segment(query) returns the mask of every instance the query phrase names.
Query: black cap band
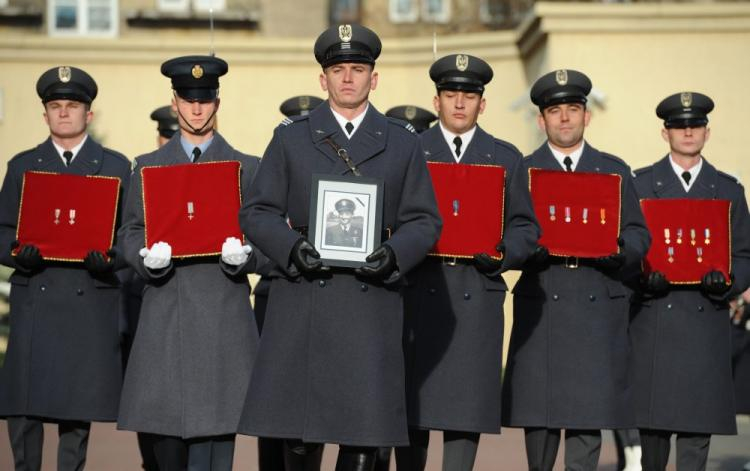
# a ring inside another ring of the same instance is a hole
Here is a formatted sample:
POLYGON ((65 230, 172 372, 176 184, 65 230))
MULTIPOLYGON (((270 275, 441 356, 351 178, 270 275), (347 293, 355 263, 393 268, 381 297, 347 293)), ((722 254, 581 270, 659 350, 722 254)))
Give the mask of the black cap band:
POLYGON ((708 122, 709 122, 707 117, 670 117, 670 119, 664 121, 664 127, 668 129, 698 128, 707 126, 708 122))

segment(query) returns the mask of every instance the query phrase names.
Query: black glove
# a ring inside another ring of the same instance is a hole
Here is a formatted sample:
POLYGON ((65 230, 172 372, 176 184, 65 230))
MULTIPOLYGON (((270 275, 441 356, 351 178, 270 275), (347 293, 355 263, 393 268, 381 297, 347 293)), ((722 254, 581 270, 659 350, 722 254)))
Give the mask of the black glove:
POLYGON ((364 265, 361 267, 355 269, 355 273, 361 276, 384 279, 390 276, 397 267, 395 254, 390 246, 386 244, 383 244, 372 252, 366 259, 366 263, 378 262, 377 265, 364 265))
POLYGON ((709 272, 704 275, 701 281, 701 289, 706 295, 721 296, 730 290, 732 283, 727 281, 723 274, 719 271, 714 270, 709 272))
POLYGON ((547 268, 549 264, 549 260, 550 256, 547 248, 538 244, 535 249, 527 259, 524 265, 524 270, 539 271, 543 270, 547 268))
POLYGON ((306 272, 327 271, 329 267, 325 267, 320 259, 320 254, 310 242, 302 236, 295 244, 292 249, 290 256, 292 263, 302 272, 306 272))
POLYGON ((490 273, 495 272, 501 269, 503 265, 503 261, 495 259, 491 257, 486 253, 478 253, 473 255, 473 259, 477 270, 483 273, 490 273))
POLYGON ((658 271, 650 272, 647 277, 642 280, 642 286, 645 291, 653 295, 658 296, 665 294, 669 290, 670 286, 669 283, 664 274, 658 271))
MULTIPOLYGON (((592 262, 597 268, 607 271, 613 271, 619 269, 624 265, 626 258, 624 251, 621 250, 620 252, 611 254, 606 256, 593 259, 592 262)), ((622 238, 618 238, 618 247, 624 247, 624 241, 622 238)))
MULTIPOLYGON (((39 250, 35 245, 22 245, 15 257, 15 261, 17 265, 23 269, 30 271, 35 271, 41 268, 44 262, 39 250)), ((17 241, 12 244, 12 249, 18 248, 18 243, 17 241)))
POLYGON ((93 250, 86 255, 83 262, 85 267, 91 275, 96 276, 104 275, 112 272, 115 264, 114 261, 114 252, 110 250, 106 253, 110 260, 107 260, 102 252, 93 250))

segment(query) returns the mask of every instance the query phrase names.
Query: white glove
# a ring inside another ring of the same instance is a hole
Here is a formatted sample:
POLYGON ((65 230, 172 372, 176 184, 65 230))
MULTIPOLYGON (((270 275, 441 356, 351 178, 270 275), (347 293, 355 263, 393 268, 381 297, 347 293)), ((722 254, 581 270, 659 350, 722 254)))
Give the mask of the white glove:
POLYGON ((172 251, 171 246, 165 242, 155 242, 150 249, 143 247, 138 253, 144 258, 143 264, 148 268, 154 270, 166 268, 170 263, 172 251))
POLYGON ((243 245, 239 239, 232 237, 228 237, 222 245, 222 252, 221 259, 227 264, 237 266, 244 264, 247 260, 250 253, 251 253, 252 249, 249 245, 243 245))

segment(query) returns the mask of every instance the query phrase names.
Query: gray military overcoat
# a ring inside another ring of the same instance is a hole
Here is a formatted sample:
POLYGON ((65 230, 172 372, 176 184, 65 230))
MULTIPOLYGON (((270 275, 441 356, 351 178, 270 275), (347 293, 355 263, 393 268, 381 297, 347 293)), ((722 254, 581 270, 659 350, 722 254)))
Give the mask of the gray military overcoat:
POLYGON ((284 271, 284 275, 273 278, 259 354, 250 384, 239 432, 245 434, 364 446, 391 446, 408 444, 402 342, 403 314, 400 278, 419 263, 438 238, 441 225, 430 180, 416 136, 401 123, 383 116, 372 105, 351 140, 347 139, 326 103, 305 116, 292 118, 291 124, 278 126, 263 158, 251 196, 241 211, 241 225, 250 239, 284 271), (355 276, 352 269, 334 269, 331 273, 301 276, 289 261, 291 249, 301 234, 289 228, 308 225, 312 174, 351 175, 346 165, 325 141, 330 136, 350 154, 363 176, 384 180, 383 224, 394 232, 387 242, 395 253, 400 271, 388 284, 355 276))
POLYGON ((0 262, 15 269, 11 277, 10 314, 10 337, 4 365, 0 370, 0 416, 34 416, 52 419, 90 421, 116 421, 122 378, 119 327, 120 284, 114 274, 101 278, 93 278, 81 263, 59 262, 45 262, 45 267, 37 273, 29 273, 17 266, 11 254, 11 244, 15 239, 23 176, 25 171, 42 171, 66 174, 112 176, 121 179, 120 202, 127 190, 130 173, 130 161, 117 152, 104 148, 89 136, 69 167, 65 166, 50 138, 35 148, 17 155, 9 162, 0 196, 0 262))
MULTIPOLYGON (((731 365, 731 328, 728 318, 727 297, 738 294, 748 287, 750 276, 750 218, 743 188, 735 179, 719 171, 705 160, 699 174, 687 194, 672 168, 667 156, 652 166, 636 171, 635 185, 639 198, 688 198, 723 199, 731 201, 732 260, 733 288, 725 297, 713 298, 702 294, 698 285, 676 287, 663 296, 655 298, 643 293, 635 299, 631 329, 638 427, 685 432, 716 434, 736 434, 734 398, 731 365)), ((661 233, 652 237, 664 237, 661 233)))
MULTIPOLYGON (((520 152, 509 143, 496 139, 477 126, 475 134, 461 158, 461 164, 499 165, 505 168, 504 242, 505 252, 502 269, 494 273, 482 273, 476 269, 472 259, 458 259, 454 265, 450 260, 429 255, 409 277, 411 282, 406 294, 406 330, 405 338, 409 423, 413 427, 446 430, 498 433, 500 429, 502 356, 504 325, 503 304, 507 287, 500 273, 509 269, 518 269, 533 250, 540 234, 529 196, 527 179, 520 152)), ((453 153, 444 139, 440 126, 436 125, 420 135, 424 158, 429 161, 455 163, 453 153)))
MULTIPOLYGON (((235 433, 245 396, 258 340, 258 333, 249 299, 250 287, 246 274, 254 269, 263 257, 255 250, 244 266, 234 267, 223 264, 218 256, 173 260, 171 269, 155 272, 145 267, 138 251, 144 247, 144 220, 140 169, 147 166, 183 164, 191 162, 182 148, 178 132, 166 145, 156 151, 137 158, 123 226, 120 231, 127 261, 146 282, 144 290, 138 327, 130 355, 124 383, 118 425, 121 429, 190 438, 235 433)), ((214 140, 201 157, 201 162, 235 160, 241 162, 241 191, 244 198, 248 195, 257 165, 257 158, 245 155, 233 149, 219 134, 215 134, 214 140)))
MULTIPOLYGON (((639 264, 651 242, 635 192, 630 168, 618 158, 596 150, 587 143, 575 171, 617 174, 622 177, 620 235, 624 242, 625 266, 615 273, 607 273, 583 264, 577 268, 568 268, 558 262, 541 271, 524 271, 514 289, 514 318, 503 388, 503 424, 508 426, 583 429, 613 429, 633 427, 635 422, 631 387, 628 376, 629 343, 628 338, 629 307, 631 291, 621 280, 626 272, 639 264)), ((523 160, 526 167, 563 170, 546 143, 523 160)))

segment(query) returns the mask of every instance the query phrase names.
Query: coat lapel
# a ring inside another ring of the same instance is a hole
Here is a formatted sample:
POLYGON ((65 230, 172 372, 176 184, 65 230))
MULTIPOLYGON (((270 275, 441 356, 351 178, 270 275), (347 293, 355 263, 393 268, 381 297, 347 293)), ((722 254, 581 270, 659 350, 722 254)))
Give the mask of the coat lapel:
POLYGON ((95 175, 99 173, 102 165, 104 151, 102 146, 89 136, 79 152, 73 160, 68 168, 66 173, 70 173, 78 175, 95 175))
POLYGON ((325 140, 329 138, 334 141, 337 145, 348 150, 349 141, 344 135, 343 131, 334 117, 329 105, 323 104, 314 109, 308 116, 312 141, 317 150, 326 158, 335 164, 341 163, 343 169, 349 170, 327 141, 325 140))
POLYGON ((553 155, 546 141, 531 155, 532 161, 530 163, 532 167, 550 170, 565 171, 560 165, 553 155))
POLYGON ((357 130, 349 141, 348 145, 342 145, 348 150, 350 157, 356 166, 383 152, 386 146, 388 127, 388 119, 384 116, 370 103, 364 119, 357 130))
POLYGON ((63 162, 60 156, 52 143, 51 137, 37 147, 36 152, 36 160, 34 163, 34 170, 61 173, 66 173, 67 168, 63 162))
POLYGON ((718 181, 719 175, 715 167, 710 164, 704 158, 702 167, 688 194, 692 197, 715 199, 717 196, 718 181))
POLYGON ((444 138, 439 124, 436 125, 425 131, 420 136, 425 160, 434 162, 455 163, 455 160, 453 154, 444 138))
POLYGON ((234 150, 223 137, 218 132, 214 131, 214 136, 210 146, 207 148, 205 153, 200 157, 199 162, 223 161, 233 154, 234 150))
POLYGON ((652 185, 654 194, 659 198, 685 198, 687 194, 674 171, 669 161, 669 154, 654 164, 652 185))
POLYGON ((190 159, 185 152, 182 146, 180 134, 178 131, 160 150, 160 154, 164 157, 164 161, 159 165, 167 165, 191 163, 190 159))
POLYGON ((494 139, 481 128, 477 125, 475 133, 460 162, 467 164, 482 164, 484 165, 493 164, 494 139))

